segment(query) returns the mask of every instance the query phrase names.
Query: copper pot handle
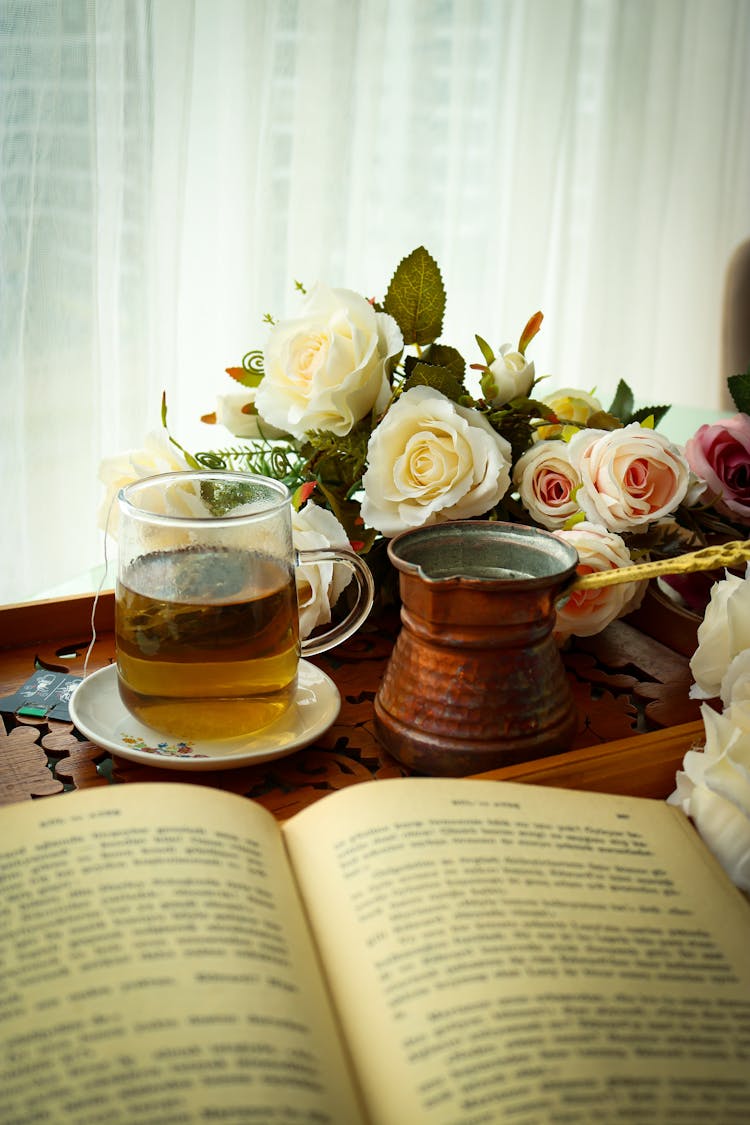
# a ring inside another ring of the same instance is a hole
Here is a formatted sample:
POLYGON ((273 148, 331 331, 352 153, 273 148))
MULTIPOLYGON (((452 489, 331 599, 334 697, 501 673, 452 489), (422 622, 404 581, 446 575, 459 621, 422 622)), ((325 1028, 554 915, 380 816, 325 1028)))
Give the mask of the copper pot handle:
POLYGON ((741 540, 710 546, 672 558, 645 562, 603 571, 598 571, 577 577, 564 591, 565 598, 575 592, 605 587, 625 582, 644 580, 666 575, 685 574, 725 567, 735 566, 744 561, 750 560, 750 540, 741 540))

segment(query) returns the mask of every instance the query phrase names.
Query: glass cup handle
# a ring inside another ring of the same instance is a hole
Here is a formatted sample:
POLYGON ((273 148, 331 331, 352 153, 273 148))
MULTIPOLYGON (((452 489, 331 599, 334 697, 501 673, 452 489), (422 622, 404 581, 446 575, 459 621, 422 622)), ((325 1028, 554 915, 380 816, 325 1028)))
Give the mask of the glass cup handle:
POLYGON ((295 551, 297 565, 304 563, 332 562, 347 566, 352 572, 357 582, 358 590, 357 600, 343 621, 333 626, 323 634, 301 641, 301 651, 303 657, 321 653, 344 641, 356 631, 368 615, 373 604, 375 588, 372 575, 366 563, 352 551, 335 548, 315 549, 295 551))

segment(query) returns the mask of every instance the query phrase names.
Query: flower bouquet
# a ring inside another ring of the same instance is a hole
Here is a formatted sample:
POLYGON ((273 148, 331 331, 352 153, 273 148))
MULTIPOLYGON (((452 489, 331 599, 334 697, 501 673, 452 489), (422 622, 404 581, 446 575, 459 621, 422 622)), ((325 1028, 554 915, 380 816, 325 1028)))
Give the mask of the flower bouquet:
MULTIPOLYGON (((595 394, 572 386, 547 393, 530 354, 544 317, 533 314, 515 343, 494 347, 478 334, 471 362, 441 339, 446 295, 438 264, 422 246, 400 261, 381 301, 318 284, 308 292, 297 282, 302 307, 294 319, 278 321, 267 314, 267 340, 227 371, 241 389, 223 397, 206 422, 222 422, 245 441, 192 454, 167 432, 166 403, 162 407, 163 434, 150 436, 148 451, 105 464, 103 477, 112 489, 134 475, 186 466, 248 470, 283 479, 295 493, 295 536, 307 546, 348 543, 370 562, 383 602, 393 595, 394 576, 384 551, 388 540, 401 531, 443 521, 482 518, 539 526, 568 541, 578 550, 581 573, 617 567, 651 557, 680 554, 714 539, 746 537, 750 516, 750 371, 729 381, 740 414, 716 426, 703 426, 682 449, 656 430, 669 406, 635 408, 633 392, 623 380, 606 410, 595 394)), ((558 611, 556 637, 594 634, 638 604, 645 584, 631 583, 575 594, 558 611)), ((327 621, 342 584, 334 573, 303 576, 312 593, 302 612, 303 634, 327 621)))

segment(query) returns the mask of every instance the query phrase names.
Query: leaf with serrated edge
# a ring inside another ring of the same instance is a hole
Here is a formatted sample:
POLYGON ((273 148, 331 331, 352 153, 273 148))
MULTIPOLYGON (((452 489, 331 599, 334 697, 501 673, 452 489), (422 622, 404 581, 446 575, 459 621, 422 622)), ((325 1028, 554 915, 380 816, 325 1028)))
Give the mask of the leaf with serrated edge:
POLYGON ((620 417, 611 412, 601 411, 597 411, 589 417, 586 424, 588 428, 610 431, 621 428, 623 424, 620 417))
POLYGON ((462 382, 464 377, 466 366, 464 358, 458 350, 451 346, 438 343, 433 343, 421 358, 421 361, 436 366, 442 367, 450 370, 457 379, 462 382))
POLYGON ((652 418, 652 425, 648 428, 655 428, 664 417, 670 409, 669 405, 663 406, 652 406, 640 408, 632 413, 628 421, 633 422, 637 422, 643 425, 647 419, 652 418))
POLYGON ((614 399, 607 412, 624 421, 630 418, 633 410, 634 402, 633 394, 627 383, 621 379, 618 384, 614 399))
POLYGON ((417 363, 404 385, 404 392, 416 386, 429 386, 439 391, 454 402, 458 402, 465 393, 465 389, 448 368, 440 367, 422 363, 417 363))
POLYGON ((750 415, 750 366, 747 372, 730 376, 727 381, 729 391, 735 406, 738 412, 750 415))
POLYGON ((401 261, 391 281, 384 299, 384 310, 395 319, 401 329, 405 344, 427 345, 437 339, 441 335, 446 296, 438 265, 424 247, 419 247, 401 261))

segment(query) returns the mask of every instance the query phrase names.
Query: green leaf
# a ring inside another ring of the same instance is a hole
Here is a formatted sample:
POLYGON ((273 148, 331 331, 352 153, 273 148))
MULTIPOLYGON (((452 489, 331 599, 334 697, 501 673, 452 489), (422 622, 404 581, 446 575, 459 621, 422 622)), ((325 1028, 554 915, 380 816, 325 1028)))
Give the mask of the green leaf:
POLYGON ((654 429, 664 417, 670 409, 669 405, 663 406, 653 406, 641 408, 633 412, 627 420, 629 422, 636 422, 641 423, 650 416, 652 416, 654 429))
POLYGON ((480 380, 480 386, 483 396, 488 402, 492 402, 497 394, 497 387, 495 377, 489 369, 484 369, 483 373, 480 380))
POLYGON ((554 423, 558 421, 557 416, 550 406, 540 401, 530 398, 528 401, 528 410, 537 417, 549 422, 554 423))
POLYGON ((415 355, 407 355, 404 359, 404 382, 407 381, 416 366, 422 362, 422 358, 415 355))
POLYGON ((307 434, 301 448, 301 453, 306 459, 306 473, 330 489, 338 489, 343 498, 347 495, 355 483, 361 479, 367 459, 368 444, 371 430, 368 419, 363 419, 353 427, 347 435, 339 436, 329 431, 314 431, 307 434))
MULTIPOLYGON (((615 418, 625 425, 635 422, 641 423, 653 416, 653 424, 655 428, 670 409, 669 405, 659 406, 650 406, 634 409, 634 398, 633 393, 625 381, 619 380, 614 399, 606 414, 615 418)), ((590 418, 587 423, 589 427, 608 429, 613 429, 612 424, 601 424, 590 418)))
POLYGON ((450 370, 458 381, 463 382, 466 368, 466 362, 458 350, 451 346, 433 342, 420 358, 421 362, 440 367, 450 370))
POLYGON ((611 431, 623 427, 623 422, 620 416, 611 411, 597 411, 588 418, 586 425, 588 428, 611 431))
POLYGON ((634 399, 632 391, 628 385, 624 380, 620 380, 617 387, 614 399, 607 413, 614 416, 624 422, 628 421, 631 417, 634 405, 634 399))
POLYGON ((416 386, 430 386, 439 391, 454 402, 458 402, 465 395, 465 388, 449 368, 434 366, 426 363, 418 362, 413 368, 403 387, 404 392, 416 386))
POLYGON ((475 337, 477 343, 481 351, 487 365, 490 366, 494 361, 496 357, 495 356, 493 350, 490 346, 482 337, 477 334, 475 337))
POLYGON ((729 377, 727 381, 730 394, 738 412, 750 415, 750 366, 746 372, 729 377))
POLYGON ((401 261, 394 274, 384 299, 384 308, 397 322, 402 332, 405 344, 427 345, 437 339, 441 335, 446 296, 438 265, 424 247, 419 247, 401 261))
POLYGON ((529 416, 522 412, 517 413, 511 410, 502 410, 488 414, 488 420, 495 430, 511 444, 513 463, 528 449, 533 440, 533 430, 529 416))

